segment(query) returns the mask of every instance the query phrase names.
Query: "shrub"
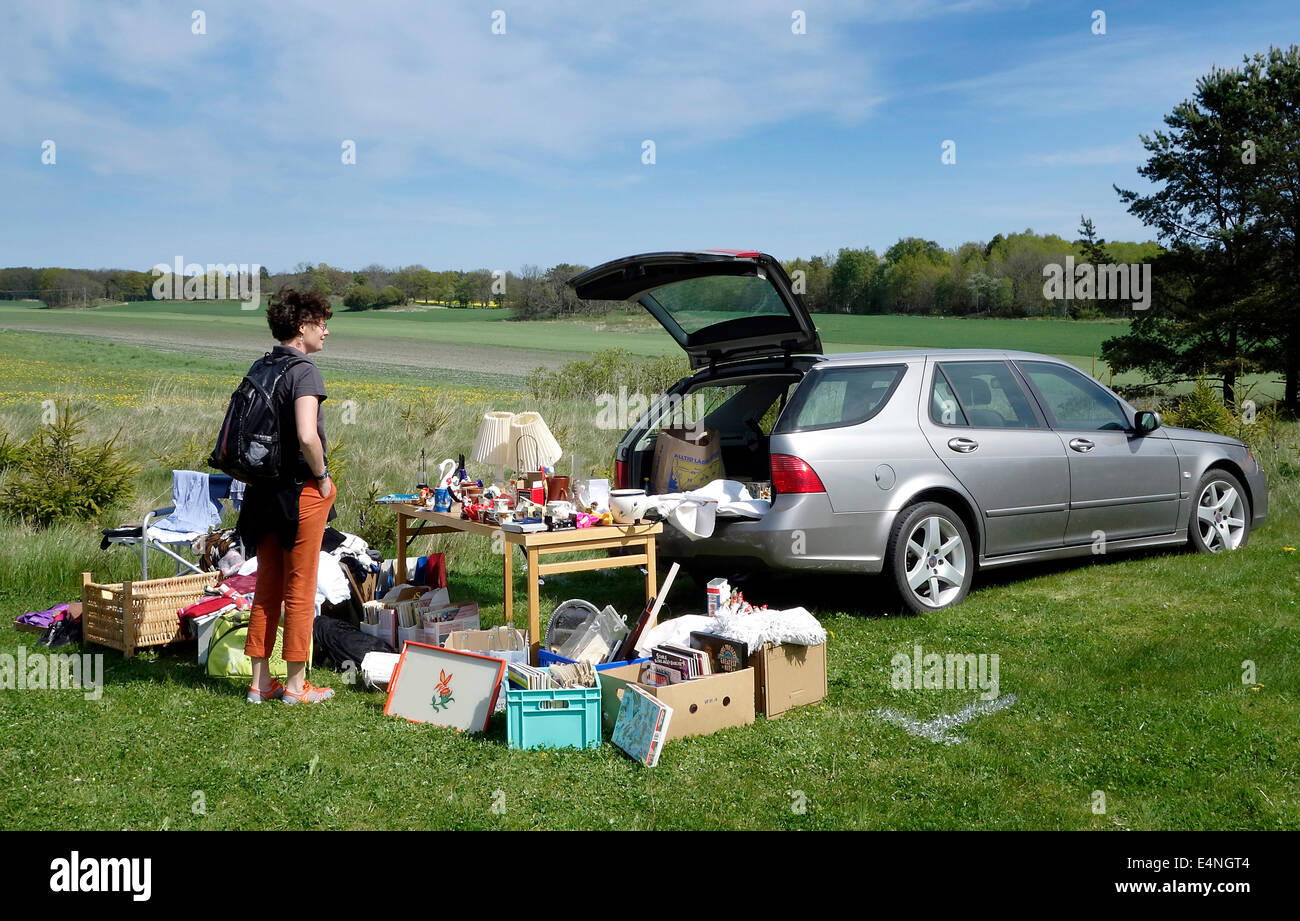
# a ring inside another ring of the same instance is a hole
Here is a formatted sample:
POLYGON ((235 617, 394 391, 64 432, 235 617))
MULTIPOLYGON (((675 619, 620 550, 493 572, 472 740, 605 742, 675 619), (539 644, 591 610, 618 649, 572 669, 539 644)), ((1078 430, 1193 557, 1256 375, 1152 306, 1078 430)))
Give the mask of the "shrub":
POLYGON ((1258 408, 1250 395, 1250 387, 1233 393, 1238 409, 1237 413, 1219 397, 1217 388, 1202 374, 1198 376, 1191 391, 1166 403, 1161 415, 1168 424, 1229 436, 1243 441, 1262 463, 1288 475, 1291 465, 1287 459, 1295 454, 1296 446, 1286 442, 1275 403, 1258 408))
POLYGON ((133 479, 140 469, 116 442, 121 430, 107 441, 97 444, 81 443, 86 416, 73 414, 69 405, 60 400, 55 421, 42 427, 19 448, 0 498, 0 511, 41 528, 61 519, 86 520, 95 518, 105 508, 129 499, 134 493, 133 479))
POLYGON ((374 288, 367 284, 357 284, 348 290, 343 299, 343 304, 350 310, 366 310, 375 306, 380 294, 374 288))
POLYGON ((622 386, 629 392, 650 395, 663 393, 676 382, 690 373, 688 363, 680 357, 670 356, 654 359, 637 359, 626 349, 609 349, 595 353, 591 359, 570 361, 555 371, 542 366, 536 368, 526 376, 527 389, 534 398, 562 400, 593 399, 602 394, 617 394, 622 386))

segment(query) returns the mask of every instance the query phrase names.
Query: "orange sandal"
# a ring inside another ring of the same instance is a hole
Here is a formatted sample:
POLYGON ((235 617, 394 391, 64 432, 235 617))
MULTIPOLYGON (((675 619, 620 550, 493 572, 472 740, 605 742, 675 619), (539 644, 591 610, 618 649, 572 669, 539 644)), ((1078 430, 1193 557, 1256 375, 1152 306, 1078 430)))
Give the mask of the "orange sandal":
POLYGON ((278 679, 272 678, 270 686, 266 691, 262 691, 250 685, 246 697, 247 702, 257 704, 270 700, 281 699, 286 689, 283 684, 280 683, 278 679))
POLYGON ((302 691, 296 695, 285 687, 281 700, 285 705, 294 705, 300 703, 319 703, 335 695, 332 688, 316 688, 304 679, 302 691))

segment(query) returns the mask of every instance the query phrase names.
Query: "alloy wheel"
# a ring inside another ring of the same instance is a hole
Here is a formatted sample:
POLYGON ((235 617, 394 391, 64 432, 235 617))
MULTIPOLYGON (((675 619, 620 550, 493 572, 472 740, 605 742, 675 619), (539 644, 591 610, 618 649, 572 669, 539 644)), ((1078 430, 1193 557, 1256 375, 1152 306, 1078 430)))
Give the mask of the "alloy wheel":
POLYGON ((944 517, 930 516, 918 522, 907 539, 905 563, 907 583, 915 599, 925 607, 938 608, 947 605, 960 595, 965 578, 968 562, 966 545, 955 525, 944 517))
POLYGON ((1202 543, 1211 553, 1237 549, 1242 543, 1246 533, 1246 519, 1245 502, 1237 487, 1222 480, 1213 480, 1204 487, 1197 502, 1197 523, 1202 543))

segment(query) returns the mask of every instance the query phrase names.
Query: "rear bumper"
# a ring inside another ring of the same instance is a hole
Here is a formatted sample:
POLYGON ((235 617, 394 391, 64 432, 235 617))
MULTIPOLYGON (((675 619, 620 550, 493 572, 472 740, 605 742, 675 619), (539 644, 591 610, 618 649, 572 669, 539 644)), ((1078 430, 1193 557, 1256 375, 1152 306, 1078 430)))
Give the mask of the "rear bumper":
POLYGON ((881 571, 889 532, 895 512, 838 513, 832 512, 826 493, 779 496, 770 512, 761 521, 719 520, 712 537, 692 540, 668 522, 657 540, 657 552, 668 559, 705 562, 711 559, 744 561, 785 572, 877 573, 881 571))

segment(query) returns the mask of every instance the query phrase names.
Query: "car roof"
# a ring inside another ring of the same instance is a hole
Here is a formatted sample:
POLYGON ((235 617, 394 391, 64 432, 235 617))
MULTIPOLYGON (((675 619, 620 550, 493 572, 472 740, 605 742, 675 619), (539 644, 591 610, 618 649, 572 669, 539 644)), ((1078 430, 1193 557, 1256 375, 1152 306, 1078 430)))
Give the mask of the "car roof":
POLYGON ((989 360, 1022 359, 1047 360, 1061 363, 1059 359, 1047 355, 1016 350, 996 349, 898 349, 823 355, 817 366, 885 363, 930 358, 938 359, 989 360))

